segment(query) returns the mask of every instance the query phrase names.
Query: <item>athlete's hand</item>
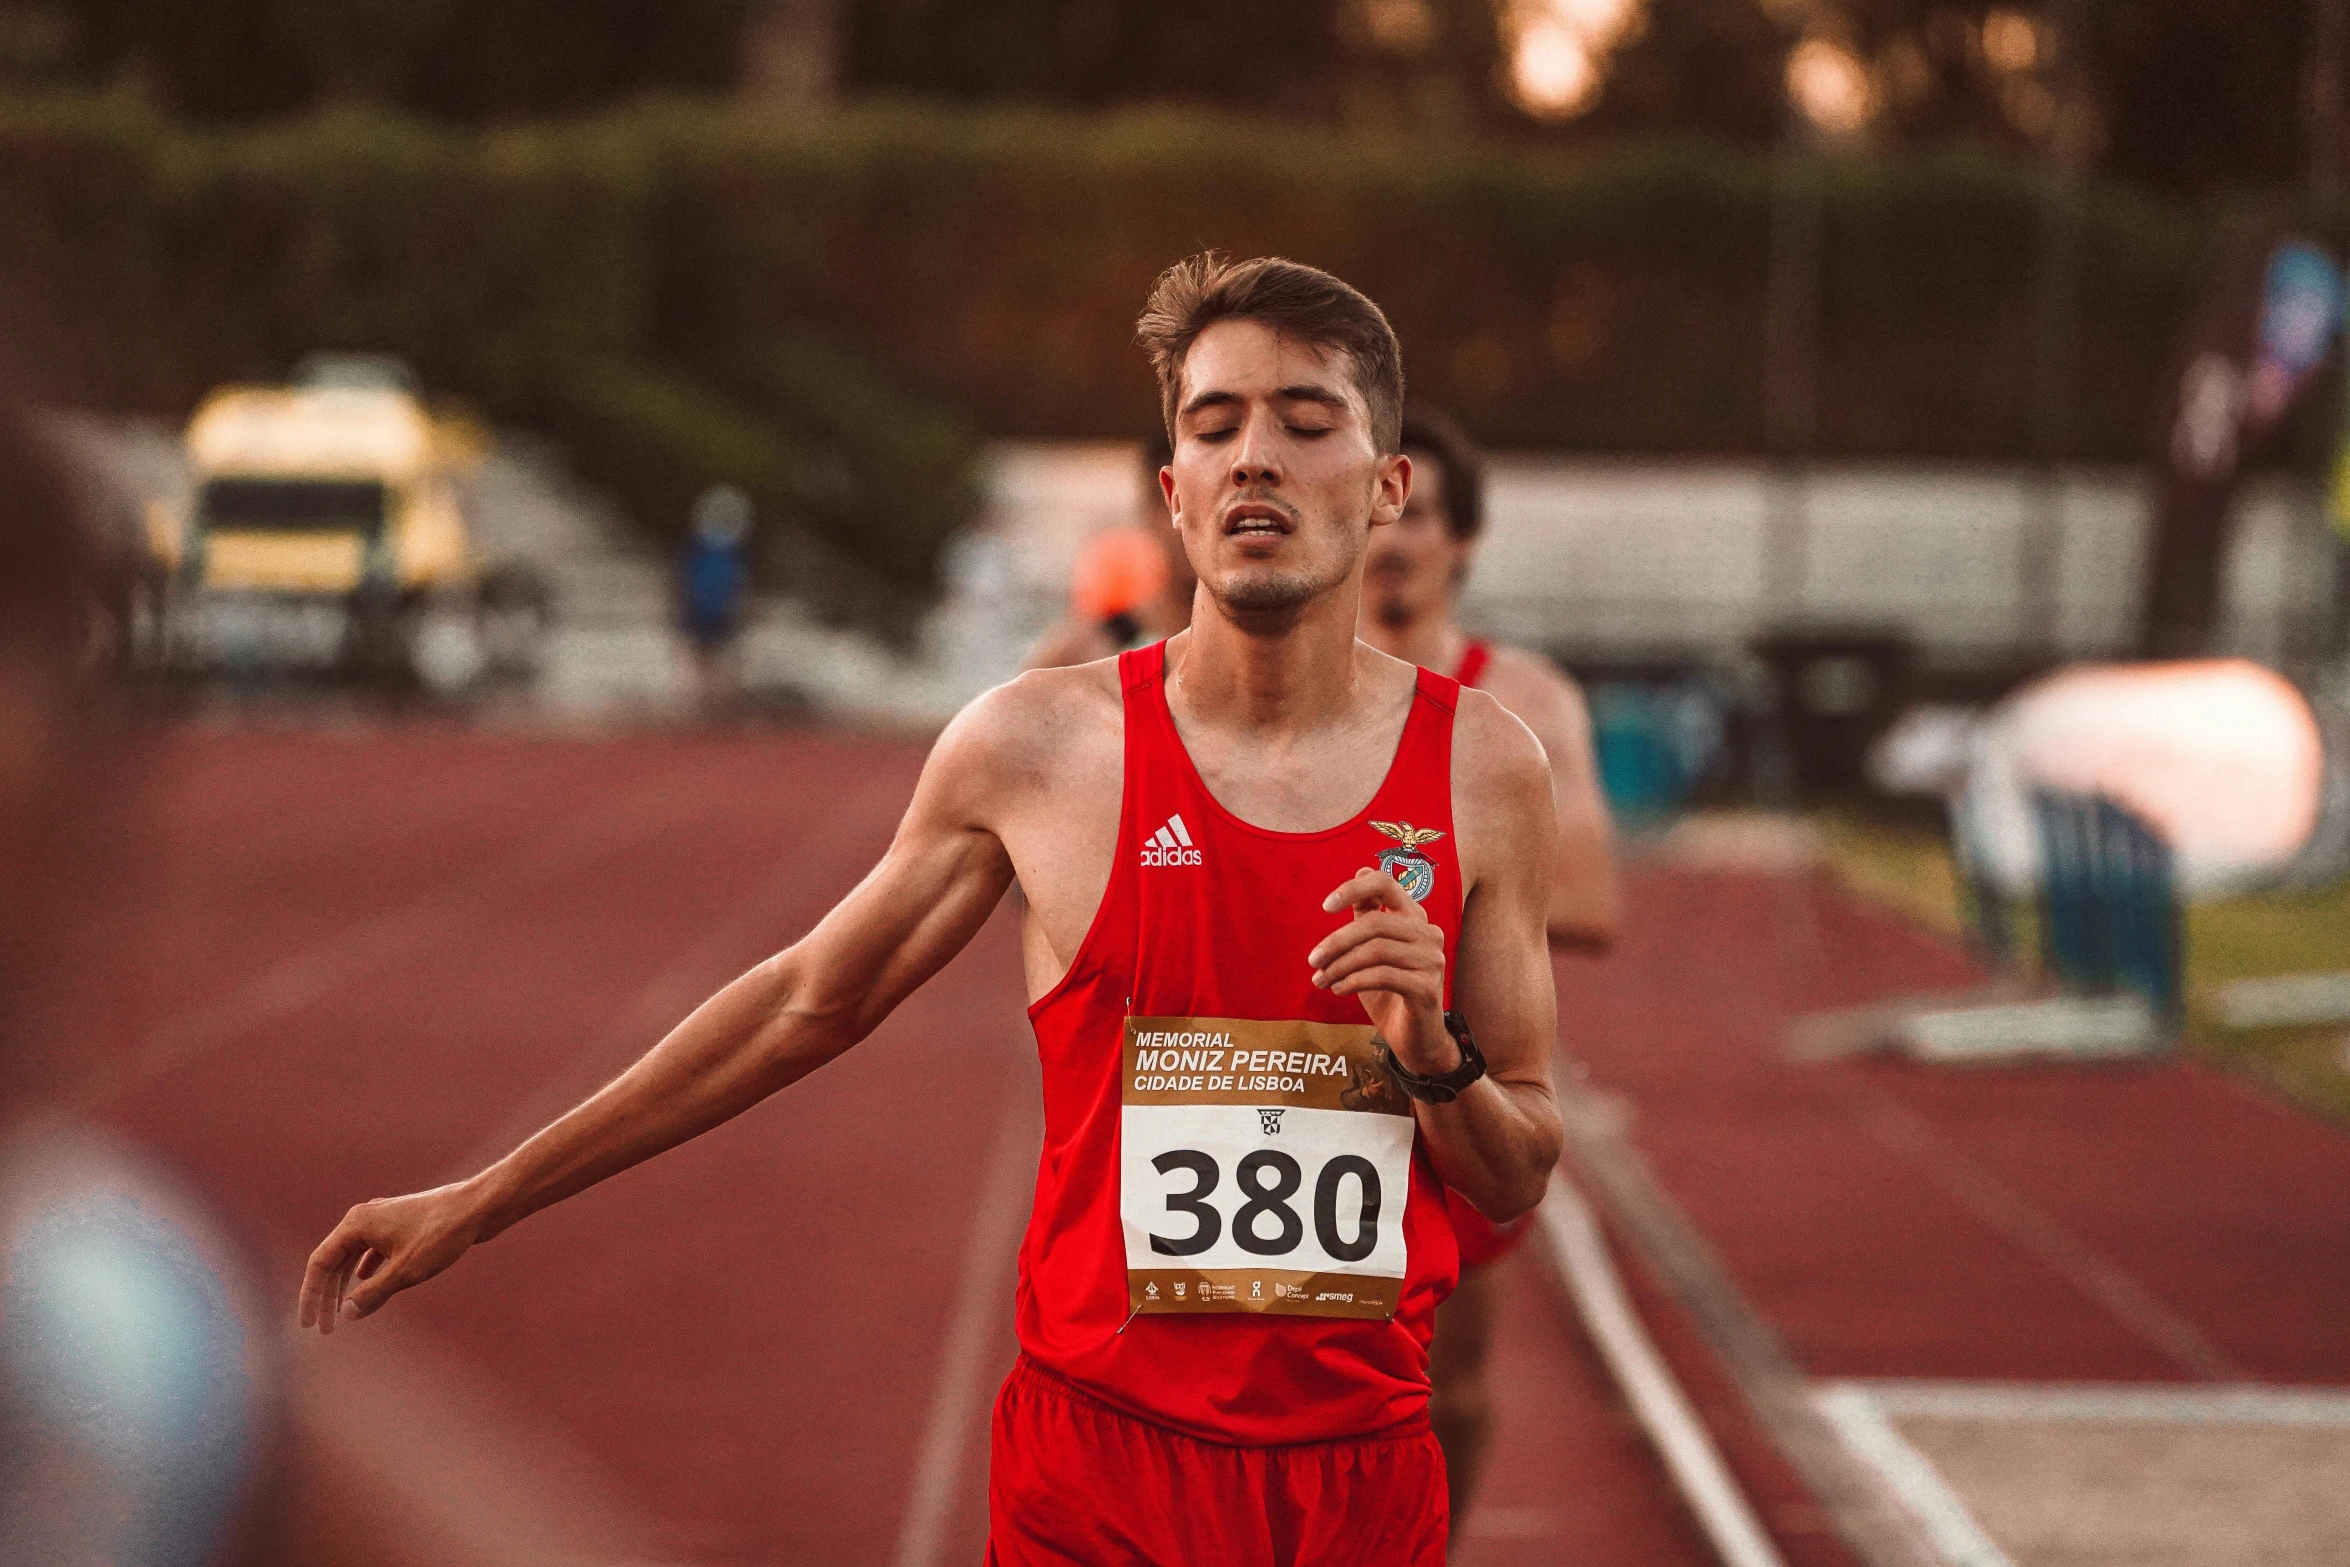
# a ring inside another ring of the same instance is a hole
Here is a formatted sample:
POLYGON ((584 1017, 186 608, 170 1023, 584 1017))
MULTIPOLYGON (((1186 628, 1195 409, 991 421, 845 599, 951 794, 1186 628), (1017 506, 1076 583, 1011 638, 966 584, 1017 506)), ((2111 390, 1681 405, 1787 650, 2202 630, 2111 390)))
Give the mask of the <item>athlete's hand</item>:
POLYGON ((310 1257, 300 1291, 299 1325, 331 1334, 338 1319, 356 1320, 372 1314, 396 1293, 431 1278, 452 1265, 479 1237, 473 1205, 462 1185, 451 1185, 412 1195, 366 1202, 353 1207, 310 1257))
POLYGON ((1460 1051, 1443 1025, 1445 954, 1443 932, 1391 874, 1367 866, 1323 900, 1326 912, 1354 909, 1354 918, 1322 940, 1308 957, 1316 987, 1359 997, 1371 1022, 1407 1070, 1437 1076, 1459 1065, 1460 1051))

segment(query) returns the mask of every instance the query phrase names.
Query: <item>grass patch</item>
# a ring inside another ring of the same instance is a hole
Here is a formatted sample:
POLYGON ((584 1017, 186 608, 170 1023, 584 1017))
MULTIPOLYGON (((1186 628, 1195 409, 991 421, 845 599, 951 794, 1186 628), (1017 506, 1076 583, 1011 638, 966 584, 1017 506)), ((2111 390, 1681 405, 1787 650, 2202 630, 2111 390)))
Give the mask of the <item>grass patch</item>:
POLYGON ((1893 826, 1845 813, 1831 812, 1816 819, 1833 869, 1845 889, 1864 900, 1891 908, 1927 928, 1956 938, 1962 934, 1967 900, 1945 841, 1938 835, 1918 829, 1893 826))
MULTIPOLYGON (((2192 908, 2188 914, 2187 965, 2191 998, 2209 996, 2211 988, 2230 980, 2305 972, 2350 970, 2350 882, 2309 893, 2237 899, 2192 908)), ((2224 1028, 2203 1008, 2197 1008, 2191 1031, 2200 1050, 2209 1058, 2248 1073, 2342 1124, 2350 1125, 2350 1030, 2341 1025, 2241 1030, 2224 1028)))
MULTIPOLYGON (((2339 1124, 2350 1126, 2350 1032, 2340 1025, 2242 1030, 2224 1028, 2211 1014, 2211 999, 2217 988, 2233 980, 2306 972, 2350 970, 2350 882, 2310 892, 2241 897, 2191 906, 2186 915, 2186 987, 2188 999, 2188 1048, 2206 1060, 2266 1083, 2339 1124)), ((1963 933, 1967 903, 1945 839, 1932 832, 1833 812, 1818 819, 1832 870, 1847 890, 1955 939, 1963 933)), ((2017 923, 2022 962, 2037 970, 2035 923, 2026 909, 2017 923)))

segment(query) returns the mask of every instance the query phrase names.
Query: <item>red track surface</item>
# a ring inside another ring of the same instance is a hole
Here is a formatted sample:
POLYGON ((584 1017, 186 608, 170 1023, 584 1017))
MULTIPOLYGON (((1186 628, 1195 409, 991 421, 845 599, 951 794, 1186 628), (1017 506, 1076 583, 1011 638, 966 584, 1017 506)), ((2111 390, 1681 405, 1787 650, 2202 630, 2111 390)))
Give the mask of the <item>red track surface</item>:
POLYGON ((1780 1049, 1784 1025, 1803 1013, 1966 984, 1976 977, 1949 944, 1813 880, 1650 871, 1633 879, 1629 936, 1603 971, 1561 970, 1561 1012, 1596 1085, 1629 1098, 1634 1137, 1671 1194, 1724 1258, 1747 1300, 1781 1331, 1805 1370, 1831 1376, 2183 1381, 2240 1378, 2290 1383, 2350 1382, 2350 1138, 2256 1092, 2192 1064, 1947 1070, 1877 1061, 1795 1064, 1780 1049))
MULTIPOLYGON (((367 735, 182 732, 165 747, 136 886, 77 936, 52 1030, 122 1049, 103 1113, 185 1170, 262 1260, 263 1291, 289 1313, 301 1256, 353 1200, 412 1188, 471 1169, 624 1064, 711 988, 796 936, 863 873, 884 846, 921 761, 917 744, 826 735, 555 742, 411 729, 367 735)), ((1035 1070, 1009 913, 871 1040, 778 1103, 522 1226, 354 1333, 419 1328, 474 1368, 514 1412, 591 1456, 685 1554, 709 1561, 844 1564, 894 1559, 957 1305, 968 1290, 986 1293, 982 1395, 1010 1364, 1010 1256, 966 1275, 991 1146, 1031 1125, 1035 1070)), ((1472 1567, 1573 1558, 1586 1563, 1701 1561, 1698 1539, 1542 1269, 1523 1267, 1503 1335, 1501 1438, 1486 1509, 1460 1559, 1472 1567)), ((938 1560, 976 1561, 983 1535, 984 1401, 974 1403, 938 1560)))
MULTIPOLYGON (((164 747, 135 885, 75 936, 51 1030, 122 1055, 102 1112, 185 1169, 261 1257, 266 1291, 289 1311, 300 1257, 350 1202, 467 1171, 626 1062, 712 987, 794 937, 866 870, 885 843, 921 760, 918 744, 830 735, 561 741, 411 729, 363 735, 180 732, 164 747)), ((1948 946, 1809 881, 1646 870, 1633 877, 1629 935, 1608 964, 1561 964, 1567 1044, 1634 1112, 1634 1139, 1806 1370, 1826 1375, 2350 1381, 2350 1141, 2197 1068, 1941 1072, 1878 1063, 1790 1064, 1778 1036, 1792 1016, 1970 978, 1948 946)), ((968 1272, 991 1147, 1029 1126, 1035 1085, 1013 925, 1008 913, 866 1045, 761 1112, 522 1226, 392 1309, 473 1365, 507 1405, 593 1457, 686 1554, 711 1561, 839 1564, 893 1561, 959 1305, 980 1295, 985 1387, 1010 1360, 1008 1255, 968 1272)), ((1490 1485, 1458 1560, 1467 1565, 1703 1561, 1701 1545, 1543 1268, 1520 1268, 1500 1345, 1501 1432, 1490 1485)), ((1848 1560, 1681 1319, 1634 1260, 1627 1280, 1768 1523, 1798 1567, 1848 1560)), ((975 1561, 980 1543, 984 1402, 970 1403, 938 1560, 975 1561)))

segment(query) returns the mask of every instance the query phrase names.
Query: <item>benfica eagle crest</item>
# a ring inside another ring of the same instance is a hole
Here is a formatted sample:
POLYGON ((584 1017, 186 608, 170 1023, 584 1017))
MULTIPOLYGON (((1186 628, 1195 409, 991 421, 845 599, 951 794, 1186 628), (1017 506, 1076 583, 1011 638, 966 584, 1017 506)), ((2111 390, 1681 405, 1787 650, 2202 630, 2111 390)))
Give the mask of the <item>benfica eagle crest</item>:
POLYGON ((1407 822, 1373 821, 1371 826, 1397 841, 1398 847, 1382 852, 1378 860, 1379 868, 1394 877, 1415 901, 1424 901, 1434 887, 1435 871, 1433 863, 1418 851, 1421 845, 1440 839, 1445 834, 1440 830, 1417 829, 1407 822))

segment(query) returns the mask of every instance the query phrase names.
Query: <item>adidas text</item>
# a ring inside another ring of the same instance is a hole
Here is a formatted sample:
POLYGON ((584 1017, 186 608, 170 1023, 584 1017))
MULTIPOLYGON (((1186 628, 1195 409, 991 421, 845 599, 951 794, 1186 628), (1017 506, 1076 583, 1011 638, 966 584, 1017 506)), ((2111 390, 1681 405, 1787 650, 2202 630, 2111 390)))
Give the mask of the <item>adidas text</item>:
POLYGON ((1178 814, 1171 817, 1146 840, 1141 850, 1141 864, 1146 867, 1199 866, 1203 864, 1201 852, 1194 844, 1183 819, 1178 814))

